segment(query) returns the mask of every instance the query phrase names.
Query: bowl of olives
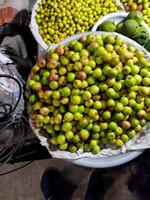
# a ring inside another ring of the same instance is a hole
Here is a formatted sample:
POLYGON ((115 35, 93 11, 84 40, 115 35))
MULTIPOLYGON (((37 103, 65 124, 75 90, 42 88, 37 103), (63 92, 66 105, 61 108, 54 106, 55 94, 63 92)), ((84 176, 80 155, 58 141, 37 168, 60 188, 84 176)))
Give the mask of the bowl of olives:
POLYGON ((90 30, 99 18, 111 12, 115 12, 120 10, 120 4, 115 0, 114 1, 110 0, 105 1, 87 0, 86 1, 82 0, 78 1, 74 0, 64 0, 66 1, 57 0, 53 1, 49 0, 37 0, 34 6, 33 5, 30 27, 32 32, 39 45, 43 47, 43 49, 47 49, 51 44, 57 43, 72 35, 90 30))

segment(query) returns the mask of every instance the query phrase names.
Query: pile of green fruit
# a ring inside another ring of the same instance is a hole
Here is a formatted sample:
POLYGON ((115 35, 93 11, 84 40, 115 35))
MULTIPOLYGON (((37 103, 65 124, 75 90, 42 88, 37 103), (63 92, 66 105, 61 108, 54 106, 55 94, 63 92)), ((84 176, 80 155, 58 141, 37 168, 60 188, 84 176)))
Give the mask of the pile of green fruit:
POLYGON ((42 1, 38 4, 38 8, 36 10, 36 14, 35 18, 38 25, 39 32, 43 39, 47 45, 51 45, 53 43, 57 43, 61 40, 65 39, 67 37, 75 34, 76 33, 84 32, 90 30, 99 18, 111 12, 115 12, 119 10, 120 8, 119 4, 114 0, 106 0, 108 1, 100 0, 63 0, 65 1, 57 0, 40 0, 42 1))
POLYGON ((59 45, 54 49, 50 49, 45 58, 40 58, 35 66, 33 66, 31 75, 28 81, 29 95, 28 100, 32 111, 31 118, 35 126, 48 136, 50 144, 55 146, 61 150, 75 152, 79 149, 83 149, 84 152, 88 152, 99 153, 101 148, 106 148, 108 144, 114 145, 119 148, 123 146, 129 139, 133 138, 150 119, 150 63, 143 52, 137 50, 132 46, 124 43, 121 38, 110 35, 96 35, 90 34, 79 39, 71 41, 67 46, 59 45))
POLYGON ((139 43, 139 44, 143 46, 147 44, 150 39, 150 35, 148 31, 145 27, 143 27, 141 23, 143 20, 143 16, 141 12, 139 11, 133 11, 128 14, 128 15, 124 20, 115 25, 115 24, 113 21, 107 20, 102 23, 98 28, 98 30, 113 32, 117 32, 126 36, 134 40, 139 43))
POLYGON ((142 12, 144 16, 143 18, 144 20, 149 26, 150 28, 150 1, 148 0, 121 0, 121 1, 123 4, 126 11, 127 12, 134 11, 132 10, 137 10, 142 12))

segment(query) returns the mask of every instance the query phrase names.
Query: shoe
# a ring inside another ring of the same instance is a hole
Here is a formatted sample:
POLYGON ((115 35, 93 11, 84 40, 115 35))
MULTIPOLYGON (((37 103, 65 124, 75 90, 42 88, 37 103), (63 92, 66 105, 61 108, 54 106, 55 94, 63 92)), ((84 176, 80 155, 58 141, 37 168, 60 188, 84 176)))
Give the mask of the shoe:
POLYGON ((47 168, 44 172, 41 178, 40 187, 42 192, 45 199, 46 200, 62 200, 63 198, 63 192, 64 194, 63 187, 64 189, 63 184, 63 180, 61 176, 60 172, 55 169, 49 168, 47 168))
POLYGON ((94 170, 91 175, 89 181, 87 191, 85 196, 85 200, 102 200, 104 197, 105 189, 104 182, 101 172, 97 170, 94 170))

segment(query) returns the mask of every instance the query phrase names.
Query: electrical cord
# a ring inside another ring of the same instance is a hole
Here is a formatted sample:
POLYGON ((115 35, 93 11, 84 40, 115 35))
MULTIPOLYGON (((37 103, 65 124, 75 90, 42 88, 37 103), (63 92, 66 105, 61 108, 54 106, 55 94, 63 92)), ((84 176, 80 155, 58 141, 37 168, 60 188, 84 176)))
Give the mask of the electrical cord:
POLYGON ((25 164, 20 167, 14 169, 0 174, 0 176, 6 175, 12 173, 21 169, 31 164, 34 160, 30 161, 29 162, 25 164))
MULTIPOLYGON (((5 143, 5 144, 0 147, 0 167, 4 166, 18 154, 22 148, 24 144, 26 136, 27 136, 31 129, 28 121, 23 115, 19 113, 15 113, 15 116, 14 113, 19 103, 21 98, 22 92, 22 87, 19 81, 15 78, 13 76, 0 74, 0 78, 4 78, 11 79, 15 82, 16 82, 19 88, 19 90, 18 97, 14 106, 14 108, 11 104, 0 102, 0 108, 2 108, 0 114, 4 116, 0 117, 0 135, 2 134, 9 129, 14 131, 13 138, 11 134, 5 143)), ((0 176, 8 174, 23 168, 33 162, 33 160, 20 167, 10 171, 6 172, 0 174, 0 176)))
POLYGON ((25 141, 25 139, 27 135, 31 129, 29 128, 28 124, 24 118, 22 117, 23 118, 16 119, 12 122, 9 124, 12 128, 12 124, 13 126, 14 132, 16 132, 16 134, 14 134, 13 139, 11 142, 11 146, 12 147, 9 146, 5 148, 4 149, 0 154, 0 162, 1 162, 0 166, 4 164, 5 163, 7 163, 11 158, 12 160, 12 157, 19 153, 23 146, 25 141), (9 149, 11 148, 11 150, 12 151, 7 152, 9 147, 9 149))
MULTIPOLYGON (((0 113, 3 114, 3 117, 1 118, 2 122, 0 122, 0 134, 3 134, 5 130, 12 126, 16 123, 16 120, 13 119, 13 113, 16 109, 18 105, 21 98, 22 90, 21 86, 18 80, 15 78, 9 75, 0 75, 0 78, 7 78, 11 79, 17 83, 19 87, 19 95, 16 103, 13 109, 12 106, 13 105, 3 103, 0 104, 4 109, 4 111, 0 113), (7 111, 6 106, 7 106, 9 105, 10 108, 9 111, 7 111)), ((16 151, 18 146, 17 144, 15 148, 14 144, 12 147, 11 145, 11 151, 8 151, 10 147, 8 144, 9 144, 10 138, 8 138, 7 141, 3 147, 0 152, 0 162, 1 162, 0 166, 1 166, 8 162, 9 160, 16 151)), ((15 133, 15 137, 16 139, 16 135, 15 133)), ((20 141, 19 138, 18 141, 20 141)))

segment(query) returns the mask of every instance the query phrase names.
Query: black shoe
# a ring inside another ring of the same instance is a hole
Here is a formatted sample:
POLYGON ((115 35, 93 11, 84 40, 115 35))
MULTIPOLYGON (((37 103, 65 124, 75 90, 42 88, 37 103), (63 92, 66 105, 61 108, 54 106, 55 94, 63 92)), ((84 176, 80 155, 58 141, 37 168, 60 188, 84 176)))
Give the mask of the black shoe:
POLYGON ((85 196, 85 200, 102 200, 104 198, 104 194, 105 190, 104 182, 101 172, 97 170, 94 170, 90 177, 90 179, 88 185, 87 191, 85 196))
POLYGON ((49 168, 47 169, 46 169, 42 176, 40 184, 41 190, 45 199, 46 200, 63 200, 67 197, 65 197, 65 193, 64 182, 62 177, 60 173, 55 169, 49 168))

